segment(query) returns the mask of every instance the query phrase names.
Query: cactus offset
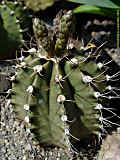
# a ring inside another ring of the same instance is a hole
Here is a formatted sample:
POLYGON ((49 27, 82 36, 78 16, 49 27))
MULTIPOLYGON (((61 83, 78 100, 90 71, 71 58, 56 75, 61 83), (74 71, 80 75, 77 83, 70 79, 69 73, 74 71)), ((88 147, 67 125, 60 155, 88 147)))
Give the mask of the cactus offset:
POLYGON ((80 50, 74 48, 72 50, 68 48, 68 38, 73 27, 72 24, 72 11, 67 11, 69 12, 63 13, 54 20, 53 33, 51 38, 50 36, 46 24, 42 21, 38 19, 34 19, 34 24, 33 26, 38 46, 38 50, 33 49, 28 52, 35 50, 31 54, 22 61, 17 67, 19 71, 15 77, 13 81, 13 85, 12 89, 14 92, 11 99, 11 103, 15 105, 15 111, 18 118, 26 122, 28 127, 35 136, 39 143, 45 145, 53 145, 70 149, 76 142, 82 139, 87 138, 92 134, 99 135, 103 127, 101 111, 100 107, 106 105, 109 99, 108 94, 106 90, 108 78, 106 74, 108 67, 105 65, 100 66, 99 59, 100 55, 92 52, 87 56, 80 50))
POLYGON ((37 11, 44 10, 48 7, 52 6, 54 4, 55 0, 34 0, 34 4, 32 0, 27 1, 29 0, 22 0, 20 1, 24 1, 24 2, 28 8, 32 9, 33 11, 37 11))
POLYGON ((15 2, 17 3, 10 1, 2 1, 0 7, 1 18, 0 21, 0 28, 2 32, 1 31, 0 40, 0 51, 3 56, 9 52, 9 53, 15 50, 15 49, 20 47, 22 43, 21 43, 23 39, 23 32, 27 30, 29 27, 31 23, 31 19, 29 14, 27 10, 26 12, 24 9, 24 6, 19 2, 15 2))

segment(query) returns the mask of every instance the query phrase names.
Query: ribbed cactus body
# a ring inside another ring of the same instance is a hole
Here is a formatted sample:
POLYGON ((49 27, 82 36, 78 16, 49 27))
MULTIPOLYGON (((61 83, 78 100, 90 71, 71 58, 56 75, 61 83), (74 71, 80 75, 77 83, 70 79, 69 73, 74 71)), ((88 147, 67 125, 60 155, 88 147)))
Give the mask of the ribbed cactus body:
POLYGON ((74 49, 72 50, 67 48, 68 42, 68 37, 70 28, 71 24, 72 17, 72 13, 73 12, 69 11, 62 15, 59 22, 55 23, 54 29, 57 28, 54 32, 53 37, 48 38, 49 32, 45 24, 39 20, 35 19, 34 24, 34 30, 35 34, 38 44, 38 50, 34 49, 34 53, 32 53, 21 62, 17 67, 19 71, 15 76, 12 89, 13 91, 11 102, 15 105, 15 110, 17 117, 27 123, 26 127, 30 128, 32 133, 33 133, 40 144, 47 145, 53 145, 62 147, 70 149, 71 146, 78 141, 87 138, 92 134, 99 135, 103 128, 101 107, 107 104, 108 99, 106 88, 108 86, 107 82, 109 77, 107 75, 106 77, 107 67, 104 65, 101 66, 97 59, 98 55, 93 55, 90 51, 90 55, 86 56, 81 50, 74 49), (66 21, 64 31, 61 30, 62 22, 66 21), (44 43, 45 38, 49 39, 44 46, 44 43), (61 33, 66 36, 60 37, 61 33), (60 43, 57 42, 60 40, 60 43))
POLYGON ((18 118, 22 120, 26 119, 25 117, 29 116, 29 120, 31 124, 30 128, 33 133, 35 133, 35 136, 41 143, 49 145, 52 144, 64 147, 67 145, 65 139, 68 135, 65 135, 65 129, 69 129, 70 133, 74 138, 70 136, 71 142, 75 142, 77 138, 78 139, 82 139, 88 137, 91 133, 100 134, 100 127, 99 121, 100 115, 99 111, 96 111, 95 108, 97 106, 98 102, 97 98, 94 97, 94 93, 97 89, 95 85, 95 90, 93 85, 93 88, 90 83, 86 83, 82 80, 85 74, 83 74, 81 64, 90 63, 91 62, 82 62, 75 67, 71 62, 73 58, 69 61, 62 62, 58 63, 53 61, 53 59, 50 59, 47 61, 43 58, 29 56, 24 60, 25 64, 24 66, 20 66, 20 70, 16 76, 16 78, 13 83, 13 90, 16 93, 12 95, 12 103, 15 104, 15 111, 18 118), (68 122, 61 121, 66 114, 68 122), (37 67, 42 67, 40 71, 41 72, 37 72, 37 67), (25 110, 25 106, 28 106, 29 110, 25 110))
POLYGON ((0 37, 0 51, 4 58, 5 53, 6 54, 8 54, 8 52, 11 52, 15 50, 15 49, 20 47, 22 43, 23 37, 23 32, 27 31, 31 22, 31 19, 27 11, 24 10, 24 5, 23 7, 22 3, 18 2, 17 3, 9 1, 2 1, 2 3, 0 5, 0 14, 1 12, 0 27, 1 32, 0 37))
POLYGON ((0 5, 1 17, 2 17, 1 24, 1 31, 2 29, 1 35, 0 37, 2 38, 1 41, 1 51, 3 51, 7 49, 8 50, 12 48, 10 47, 14 47, 16 48, 19 43, 22 39, 22 34, 19 32, 20 28, 20 24, 16 24, 16 17, 14 15, 10 15, 12 14, 12 11, 7 5, 6 8, 4 8, 1 6, 0 5), (6 45, 7 43, 7 47, 6 49, 6 45))

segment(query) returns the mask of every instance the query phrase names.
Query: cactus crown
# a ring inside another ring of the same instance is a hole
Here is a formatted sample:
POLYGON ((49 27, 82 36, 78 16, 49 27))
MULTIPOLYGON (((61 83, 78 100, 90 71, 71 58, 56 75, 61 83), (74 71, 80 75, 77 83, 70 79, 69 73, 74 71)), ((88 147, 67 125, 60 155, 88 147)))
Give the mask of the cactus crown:
POLYGON ((68 11, 65 15, 63 11, 60 11, 56 17, 53 22, 53 27, 52 27, 48 29, 47 25, 41 20, 37 18, 34 19, 33 26, 34 31, 37 41, 38 46, 39 50, 41 47, 44 51, 43 56, 46 52, 46 56, 50 58, 51 57, 62 57, 65 53, 67 48, 66 48, 70 33, 72 33, 73 23, 72 25, 73 14, 72 16, 72 11, 68 11))
POLYGON ((25 121, 26 127, 31 129, 30 130, 38 141, 38 143, 45 145, 53 145, 65 148, 71 149, 74 144, 82 139, 87 138, 92 134, 99 135, 103 129, 103 120, 101 109, 107 107, 110 99, 114 97, 106 88, 108 87, 108 82, 115 78, 106 74, 108 67, 105 63, 99 62, 101 55, 97 52, 89 52, 87 56, 82 50, 73 48, 72 44, 69 43, 69 36, 72 32, 73 27, 72 22, 72 11, 66 12, 60 12, 56 17, 53 22, 53 29, 49 33, 48 26, 44 22, 36 18, 34 20, 33 27, 35 35, 37 42, 38 49, 33 48, 28 51, 30 55, 21 61, 21 62, 17 67, 18 71, 16 75, 12 79, 13 83, 12 90, 14 91, 12 94, 11 103, 15 105, 14 109, 18 118, 21 120, 25 121))

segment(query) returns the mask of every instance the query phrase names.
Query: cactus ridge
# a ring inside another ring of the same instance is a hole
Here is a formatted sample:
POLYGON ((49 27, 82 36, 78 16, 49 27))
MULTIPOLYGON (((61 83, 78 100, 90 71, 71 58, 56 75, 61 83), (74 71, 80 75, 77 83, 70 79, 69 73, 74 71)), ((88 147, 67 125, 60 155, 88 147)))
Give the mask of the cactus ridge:
POLYGON ((0 14, 1 12, 0 26, 1 30, 2 30, 0 38, 1 49, 1 53, 3 52, 4 54, 10 50, 10 51, 15 49, 21 46, 23 38, 23 32, 26 32, 29 27, 30 23, 31 23, 31 19, 29 15, 27 10, 24 10, 24 7, 21 2, 17 2, 17 3, 10 1, 2 1, 0 5, 0 14))
MULTIPOLYGON (((109 76, 111 77, 106 76, 109 68, 107 65, 101 65, 98 61, 100 56, 99 53, 95 56, 90 53, 90 55, 86 57, 82 50, 76 49, 70 50, 70 54, 66 53, 68 51, 67 47, 68 39, 65 34, 69 35, 69 31, 72 23, 72 13, 73 12, 69 11, 63 14, 60 18, 61 21, 59 23, 55 23, 57 29, 55 30, 56 36, 56 41, 52 42, 54 38, 48 38, 48 31, 47 27, 39 20, 35 19, 33 27, 36 37, 38 43, 38 50, 27 57, 17 66, 18 70, 17 74, 13 82, 12 88, 15 92, 15 94, 11 96, 11 103, 15 105, 14 109, 18 118, 26 123, 26 127, 30 129, 40 144, 46 145, 53 145, 69 149, 70 150, 75 143, 79 141, 88 137, 93 134, 99 136, 103 130, 103 122, 108 119, 103 118, 102 113, 102 109, 107 108, 109 104, 110 98, 109 96, 117 98, 115 95, 110 93, 107 89, 110 79, 116 77, 109 76), (43 41, 46 36, 49 40, 44 46, 43 41), (54 45, 50 49, 50 45, 46 45, 51 43, 54 45), (65 23, 65 27, 60 27, 65 23), (60 36, 62 32, 63 36, 60 36), (57 42, 60 40, 60 43, 57 42), (41 44, 41 48, 39 47, 41 44)), ((119 118, 115 113, 114 115, 119 118)))

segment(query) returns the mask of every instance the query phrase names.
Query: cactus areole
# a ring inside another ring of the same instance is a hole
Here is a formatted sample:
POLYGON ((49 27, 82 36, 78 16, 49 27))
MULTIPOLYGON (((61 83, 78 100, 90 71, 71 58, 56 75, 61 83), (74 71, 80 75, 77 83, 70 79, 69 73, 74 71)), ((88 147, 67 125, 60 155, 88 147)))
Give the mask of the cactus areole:
POLYGON ((74 26, 72 22, 73 16, 72 11, 67 12, 60 12, 56 17, 53 22, 53 27, 52 34, 50 34, 47 25, 43 21, 37 18, 34 19, 33 26, 38 48, 30 49, 29 56, 23 59, 19 65, 17 74, 14 78, 12 88, 14 92, 11 96, 11 103, 15 105, 14 109, 18 118, 23 121, 27 122, 27 129, 29 128, 37 140, 39 144, 46 146, 52 145, 70 149, 76 142, 88 137, 92 134, 100 135, 103 126, 101 119, 101 108, 98 108, 98 105, 102 106, 106 105, 109 100, 106 95, 106 88, 107 86, 105 72, 107 69, 107 67, 103 65, 100 69, 97 64, 98 58, 98 54, 90 52, 88 56, 82 53, 81 49, 71 49, 72 44, 69 44, 69 38, 73 31, 74 26))

